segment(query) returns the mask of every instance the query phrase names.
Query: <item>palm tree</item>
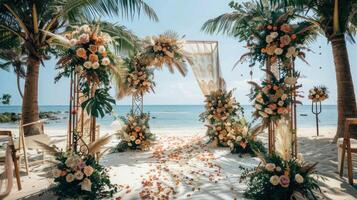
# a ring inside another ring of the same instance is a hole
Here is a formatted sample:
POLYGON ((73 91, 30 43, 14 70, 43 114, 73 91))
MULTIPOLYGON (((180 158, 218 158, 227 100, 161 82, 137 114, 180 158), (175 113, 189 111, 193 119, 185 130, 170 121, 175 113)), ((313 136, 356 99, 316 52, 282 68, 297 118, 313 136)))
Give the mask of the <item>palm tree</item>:
MULTIPOLYGON (((38 99, 38 80, 40 64, 45 60, 50 59, 50 55, 56 54, 56 50, 50 45, 53 40, 50 33, 56 33, 63 29, 71 23, 80 21, 84 19, 90 19, 104 15, 108 16, 119 15, 126 17, 133 18, 136 13, 139 15, 142 9, 148 17, 154 20, 158 20, 155 12, 142 0, 108 0, 106 1, 96 0, 1 0, 0 11, 0 36, 2 36, 0 40, 0 46, 6 45, 8 46, 15 42, 20 43, 23 54, 26 56, 26 70, 25 85, 22 106, 22 119, 23 123, 27 123, 39 120, 38 99)), ((28 126, 25 131, 29 135, 37 134, 41 131, 35 126, 28 126)))
MULTIPOLYGON (((335 139, 342 137, 344 130, 344 122, 346 117, 357 117, 356 101, 346 46, 345 39, 345 35, 354 43, 353 36, 356 32, 357 18, 357 2, 352 3, 352 1, 346 0, 335 1, 331 0, 271 0, 271 5, 267 0, 261 1, 249 2, 238 4, 231 1, 230 6, 236 10, 231 13, 224 14, 208 21, 203 25, 202 30, 212 34, 221 32, 238 38, 242 41, 247 39, 252 33, 250 27, 258 27, 259 21, 270 16, 269 12, 281 9, 285 12, 289 7, 287 6, 293 6, 305 15, 296 15, 296 17, 314 24, 319 28, 320 32, 324 34, 331 43, 334 57, 338 92, 338 122, 337 133, 335 139)), ((357 134, 353 135, 357 139, 357 134)))
MULTIPOLYGON (((271 4, 282 4, 286 7, 291 6, 298 8, 303 16, 300 17, 315 24, 319 27, 321 34, 325 36, 332 46, 332 50, 336 73, 337 91, 337 98, 338 120, 337 132, 334 141, 336 142, 339 137, 343 137, 345 119, 349 117, 357 117, 357 110, 355 93, 346 44, 346 38, 353 43, 355 43, 354 36, 356 35, 357 21, 357 1, 353 0, 283 0, 271 0, 271 4)), ((357 138, 357 134, 353 134, 353 138, 357 138)))
POLYGON ((24 67, 25 63, 26 65, 25 58, 19 51, 19 48, 13 47, 1 47, 0 50, 0 69, 4 70, 8 72, 9 72, 12 67, 14 73, 16 74, 17 82, 17 89, 22 99, 23 95, 20 83, 20 79, 26 78, 25 77, 26 72, 24 67))

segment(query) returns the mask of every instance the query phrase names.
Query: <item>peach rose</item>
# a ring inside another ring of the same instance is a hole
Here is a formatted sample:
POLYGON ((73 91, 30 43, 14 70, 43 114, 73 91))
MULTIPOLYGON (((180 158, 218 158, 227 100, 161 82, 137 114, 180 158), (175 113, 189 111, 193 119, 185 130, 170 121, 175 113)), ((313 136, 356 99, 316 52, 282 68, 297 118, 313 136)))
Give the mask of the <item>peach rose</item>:
POLYGON ((267 28, 269 30, 271 30, 273 28, 272 25, 268 25, 267 28))
POLYGON ((286 109, 284 108, 278 108, 278 111, 276 111, 280 114, 284 114, 286 109))
POLYGON ((289 44, 290 44, 291 40, 290 36, 289 35, 285 35, 281 37, 280 38, 280 43, 284 45, 285 46, 289 44))
POLYGON ((141 140, 137 139, 135 142, 135 144, 139 145, 140 143, 141 145, 141 140))
POLYGON ((90 45, 89 47, 89 51, 93 53, 93 54, 97 52, 98 48, 96 45, 90 45))
POLYGON ((88 177, 92 175, 94 171, 93 167, 89 166, 85 166, 83 170, 83 173, 88 177))
POLYGON ((95 54, 90 54, 89 57, 89 61, 93 62, 91 63, 98 62, 98 56, 95 54))
POLYGON ((295 40, 297 38, 296 34, 292 34, 291 37, 292 40, 295 40))
POLYGON ((269 55, 274 55, 274 52, 277 47, 276 45, 268 45, 266 48, 266 53, 269 55))
POLYGON ((140 127, 136 127, 135 130, 136 132, 140 132, 141 130, 141 128, 140 127))
POLYGON ((73 174, 72 173, 68 173, 70 174, 67 174, 66 179, 67 182, 69 183, 73 181, 74 181, 75 178, 73 174))
POLYGON ((273 110, 275 110, 277 107, 277 105, 275 104, 269 104, 268 107, 273 110))
POLYGON ((78 48, 76 51, 76 55, 81 58, 86 59, 87 59, 87 57, 86 50, 83 48, 78 48))

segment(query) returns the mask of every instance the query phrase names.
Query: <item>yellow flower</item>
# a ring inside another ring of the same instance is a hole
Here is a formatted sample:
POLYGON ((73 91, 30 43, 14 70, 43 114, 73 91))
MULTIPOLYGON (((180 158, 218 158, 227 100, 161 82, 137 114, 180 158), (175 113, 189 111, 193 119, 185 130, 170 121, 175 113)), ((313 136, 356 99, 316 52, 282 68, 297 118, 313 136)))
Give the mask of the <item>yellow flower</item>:
POLYGON ((304 182, 304 178, 299 174, 296 174, 295 177, 295 181, 300 184, 304 182))

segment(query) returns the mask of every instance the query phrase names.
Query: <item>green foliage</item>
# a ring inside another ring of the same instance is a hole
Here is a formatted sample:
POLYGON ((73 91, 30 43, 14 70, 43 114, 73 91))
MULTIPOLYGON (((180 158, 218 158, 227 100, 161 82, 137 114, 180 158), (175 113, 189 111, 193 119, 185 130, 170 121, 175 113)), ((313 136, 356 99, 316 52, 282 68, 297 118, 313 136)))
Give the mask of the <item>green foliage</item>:
POLYGON ((93 200, 113 197, 113 196, 117 191, 117 186, 112 184, 111 184, 109 175, 108 174, 108 170, 101 166, 95 158, 89 155, 85 156, 79 156, 75 154, 62 152, 55 158, 59 162, 53 172, 55 176, 54 182, 57 184, 52 189, 58 197, 58 199, 89 199, 93 200), (79 171, 84 176, 80 179, 75 176, 74 180, 69 182, 66 178, 69 174, 74 174, 79 171), (90 191, 82 189, 82 185, 85 179, 89 179, 91 183, 90 191), (89 166, 94 170, 91 174, 87 176, 85 172, 85 167, 87 167, 89 166), (69 166, 68 161, 69 158, 75 162, 75 168, 69 166))
POLYGON ((6 105, 10 104, 11 96, 10 94, 3 94, 2 98, 1 96, 0 99, 2 104, 6 105))
POLYGON ((97 117, 104 117, 105 115, 106 114, 111 113, 113 108, 111 104, 115 104, 115 99, 112 98, 108 92, 108 89, 97 89, 93 97, 89 98, 82 103, 81 107, 86 110, 89 115, 97 117))
POLYGON ((315 170, 315 164, 313 165, 308 164, 298 159, 293 159, 286 161, 276 155, 271 156, 267 155, 263 157, 263 165, 259 165, 257 168, 249 169, 243 167, 239 167, 244 171, 241 176, 240 181, 247 182, 247 188, 243 196, 249 199, 270 200, 300 199, 299 196, 309 199, 317 199, 314 193, 316 191, 321 191, 318 184, 317 178, 319 178, 315 170), (277 180, 273 180, 275 176, 277 180))

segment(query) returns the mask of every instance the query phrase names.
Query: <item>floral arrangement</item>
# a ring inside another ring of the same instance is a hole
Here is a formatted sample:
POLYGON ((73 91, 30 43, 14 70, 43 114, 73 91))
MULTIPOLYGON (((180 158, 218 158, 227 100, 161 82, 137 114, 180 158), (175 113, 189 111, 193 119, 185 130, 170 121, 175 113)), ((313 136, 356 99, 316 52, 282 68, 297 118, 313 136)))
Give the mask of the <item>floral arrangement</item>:
POLYGON ((270 76, 270 78, 263 81, 260 86, 254 82, 248 82, 254 87, 250 96, 254 106, 255 110, 253 113, 253 115, 256 119, 261 118, 267 123, 271 121, 275 121, 281 119, 281 117, 289 113, 290 109, 289 106, 293 101, 290 96, 291 92, 300 87, 301 86, 295 86, 296 82, 296 77, 285 77, 277 78, 272 72, 266 71, 270 76))
POLYGON ((69 152, 63 153, 62 151, 56 158, 58 163, 52 172, 54 177, 54 181, 56 185, 53 189, 56 194, 61 198, 65 199, 68 198, 79 199, 77 198, 90 199, 98 199, 112 197, 117 191, 117 187, 110 183, 109 174, 108 176, 107 170, 98 163, 93 156, 89 155, 82 156, 73 152, 69 152))
POLYGON ((103 117, 105 113, 109 113, 113 110, 111 104, 115 104, 115 100, 110 96, 108 92, 110 88, 110 74, 117 71, 114 65, 115 61, 109 49, 109 45, 112 41, 111 37, 106 33, 101 32, 98 26, 84 25, 80 27, 72 27, 75 29, 66 33, 65 37, 70 45, 68 49, 64 51, 61 58, 58 63, 59 67, 58 68, 62 70, 55 79, 57 81, 63 76, 69 77, 75 71, 79 76, 79 89, 87 98, 87 100, 83 102, 81 106, 87 110, 88 114, 96 117, 100 116, 103 117))
POLYGON ((320 102, 325 100, 328 99, 329 95, 328 97, 328 91, 326 87, 324 86, 316 86, 309 90, 309 93, 308 98, 314 102, 320 102))
POLYGON ((145 45, 144 54, 151 59, 151 64, 158 67, 162 67, 165 63, 167 65, 170 72, 174 73, 174 65, 182 75, 186 75, 187 71, 185 63, 186 61, 191 62, 189 57, 185 53, 183 50, 183 41, 179 40, 177 34, 173 32, 167 32, 158 36, 149 37, 145 41, 145 45))
POLYGON ((253 169, 247 169, 243 167, 239 167, 244 171, 240 179, 240 182, 247 181, 247 188, 244 194, 245 198, 250 199, 258 199, 267 200, 274 199, 278 200, 295 199, 317 199, 313 192, 317 190, 321 192, 317 180, 319 177, 315 169, 316 164, 311 165, 303 161, 301 154, 298 155, 297 159, 284 160, 279 156, 274 154, 270 156, 261 156, 262 162, 259 166, 253 169))
POLYGON ((233 96, 233 90, 232 90, 228 92, 224 90, 220 90, 213 92, 210 94, 205 96, 205 110, 204 112, 200 114, 200 121, 204 122, 208 122, 210 124, 214 124, 222 122, 224 122, 231 119, 236 118, 236 119, 243 115, 243 109, 233 96))
POLYGON ((128 93, 133 94, 138 94, 142 95, 147 92, 154 91, 155 82, 153 80, 154 76, 153 69, 150 69, 146 62, 145 63, 140 55, 133 56, 135 57, 125 59, 125 62, 128 67, 128 73, 126 77, 126 84, 128 88, 128 93))
POLYGON ((227 143, 231 150, 231 153, 244 154, 249 154, 252 156, 256 156, 256 153, 266 153, 266 149, 261 141, 257 139, 257 136, 261 133, 262 129, 261 125, 254 126, 256 127, 251 127, 251 124, 247 122, 246 118, 242 118, 237 122, 233 123, 232 127, 233 131, 229 132, 227 136, 228 137, 228 141, 227 143))
POLYGON ((263 18, 257 27, 252 30, 251 36, 247 40, 247 47, 250 51, 250 52, 242 56, 241 61, 247 56, 249 56, 254 66, 256 61, 263 63, 267 61, 271 64, 280 63, 284 64, 283 70, 289 70, 292 66, 292 60, 298 57, 305 61, 304 59, 305 55, 303 52, 304 49, 308 49, 304 46, 305 41, 310 37, 313 27, 309 22, 301 22, 293 24, 291 22, 295 18, 293 9, 284 13, 272 11, 270 18, 263 18))
POLYGON ((131 113, 127 115, 127 118, 122 118, 123 122, 124 120, 124 125, 122 129, 118 133, 119 138, 123 140, 120 142, 115 150, 116 152, 120 152, 124 151, 128 148, 135 150, 136 149, 145 150, 149 149, 150 145, 150 140, 154 140, 154 134, 150 132, 149 122, 150 116, 150 115, 146 113, 142 113, 141 115, 137 116, 131 113))

